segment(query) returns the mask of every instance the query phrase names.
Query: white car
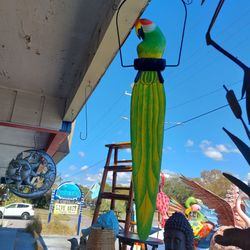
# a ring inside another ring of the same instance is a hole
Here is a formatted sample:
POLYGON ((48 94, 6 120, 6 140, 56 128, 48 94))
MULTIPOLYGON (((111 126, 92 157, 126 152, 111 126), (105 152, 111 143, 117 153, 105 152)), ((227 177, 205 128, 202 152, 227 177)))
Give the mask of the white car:
POLYGON ((34 216, 35 211, 34 210, 33 205, 24 203, 12 203, 14 204, 10 204, 4 207, 0 207, 0 218, 2 218, 2 216, 7 217, 20 217, 23 219, 27 220, 34 216))

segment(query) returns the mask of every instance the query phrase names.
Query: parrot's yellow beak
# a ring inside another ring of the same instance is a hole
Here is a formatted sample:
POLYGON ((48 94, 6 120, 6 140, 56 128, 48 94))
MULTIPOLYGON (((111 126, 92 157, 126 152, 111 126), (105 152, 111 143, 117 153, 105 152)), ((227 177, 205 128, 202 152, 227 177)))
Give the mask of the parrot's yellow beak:
POLYGON ((142 26, 142 25, 139 19, 138 19, 135 24, 135 29, 136 33, 139 38, 139 39, 143 39, 144 37, 144 32, 142 26))

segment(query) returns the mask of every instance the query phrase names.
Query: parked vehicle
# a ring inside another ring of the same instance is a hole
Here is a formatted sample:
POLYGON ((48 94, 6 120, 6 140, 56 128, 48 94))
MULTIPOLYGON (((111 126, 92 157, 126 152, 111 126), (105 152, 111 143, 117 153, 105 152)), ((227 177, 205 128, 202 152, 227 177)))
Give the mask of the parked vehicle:
POLYGON ((20 217, 25 220, 27 220, 34 216, 35 211, 34 210, 33 205, 24 203, 12 203, 14 204, 10 204, 4 207, 0 207, 0 218, 2 218, 2 216, 7 217, 20 217))

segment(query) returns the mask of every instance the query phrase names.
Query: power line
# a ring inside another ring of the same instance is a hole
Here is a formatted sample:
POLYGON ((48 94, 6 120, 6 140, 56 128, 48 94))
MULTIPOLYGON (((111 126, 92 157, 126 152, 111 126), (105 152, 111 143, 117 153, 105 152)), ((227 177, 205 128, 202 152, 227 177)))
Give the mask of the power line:
MULTIPOLYGON (((100 163, 104 161, 106 159, 101 159, 103 160, 100 160, 96 162, 90 166, 86 169, 87 170, 96 166, 100 163)), ((85 170, 81 170, 79 171, 78 171, 68 176, 67 178, 74 176, 77 174, 81 173, 85 170)))
MULTIPOLYGON (((121 101, 123 96, 124 96, 124 93, 122 93, 110 106, 101 117, 100 116, 98 120, 92 128, 91 126, 91 131, 92 131, 98 127, 96 126, 100 126, 100 125, 106 116, 110 115, 111 114, 111 110, 118 107, 117 103, 118 104, 121 101)), ((89 136, 90 141, 89 139, 88 144, 88 145, 92 145, 93 143, 94 142, 98 140, 98 138, 103 137, 102 135, 104 134, 102 129, 101 133, 97 134, 96 133, 94 138, 92 138, 89 136)), ((109 129, 111 127, 109 126, 105 131, 109 129)), ((114 121, 113 125, 115 123, 115 119, 114 121)))
MULTIPOLYGON (((228 104, 221 106, 214 109, 201 114, 197 116, 196 116, 184 121, 172 126, 165 129, 163 130, 166 131, 176 127, 180 126, 189 122, 195 120, 199 118, 207 115, 214 112, 224 108, 230 105, 228 104)), ((246 99, 244 98, 239 100, 238 101, 244 100, 242 99, 246 99)))
MULTIPOLYGON (((207 50, 202 53, 200 53, 200 49, 204 47, 203 46, 199 46, 193 53, 194 54, 190 55, 188 59, 186 60, 186 64, 187 66, 182 69, 183 70, 176 71, 172 75, 171 72, 168 76, 169 78, 171 74, 172 80, 180 77, 180 74, 184 73, 182 72, 187 72, 191 69, 189 68, 194 68, 194 65, 199 65, 202 57, 206 57, 207 56, 209 52, 207 50), (191 61, 190 59, 196 56, 197 53, 198 55, 198 60, 196 60, 193 62, 189 64, 187 62, 187 61, 191 61)), ((188 82, 187 80, 191 79, 194 76, 192 76, 181 80, 181 84, 177 81, 178 84, 175 83, 176 87, 171 88, 168 90, 172 92, 172 91, 177 89, 188 82)), ((211 61, 214 59, 212 58, 211 58, 207 60, 207 63, 200 68, 199 71, 206 70, 211 63, 211 61)), ((219 36, 227 30, 232 26, 230 25, 227 26, 227 27, 221 30, 221 32, 219 32, 219 36)), ((227 39, 229 38, 223 38, 220 42, 222 43, 229 40, 227 39)), ((240 44, 238 43, 234 45, 233 46, 231 49, 236 46, 240 48, 240 44)), ((243 26, 241 26, 239 30, 240 30, 244 29, 247 25, 246 24, 243 26)), ((235 32, 233 33, 238 33, 239 31, 235 32)), ((250 10, 247 10, 248 13, 250 10)))
MULTIPOLYGON (((225 90, 223 89, 225 88, 222 87, 218 88, 214 90, 204 94, 192 99, 190 99, 186 101, 181 103, 168 108, 167 107, 167 111, 178 108, 185 105, 186 104, 191 103, 204 98, 205 97, 209 96, 222 90, 225 90)), ((239 80, 227 86, 230 87, 239 83, 243 81, 241 80, 239 80)))
POLYGON ((126 106, 124 106, 122 110, 120 110, 119 114, 118 112, 118 116, 113 119, 105 129, 100 132, 102 133, 100 133, 89 141, 88 144, 88 148, 91 144, 91 146, 99 140, 100 140, 106 136, 110 133, 112 132, 113 134, 114 129, 118 126, 121 121, 120 117, 122 116, 120 115, 123 115, 125 111, 128 107, 126 106))
MULTIPOLYGON (((189 122, 195 120, 212 113, 224 108, 230 105, 228 104, 224 104, 226 105, 223 105, 214 109, 201 114, 184 121, 176 124, 172 126, 165 129, 163 130, 166 131, 176 127, 180 126, 189 122)), ((87 168, 89 169, 96 166, 100 163, 104 161, 106 159, 101 159, 103 160, 100 160, 96 162, 87 168)), ((75 175, 83 172, 83 170, 81 170, 77 172, 72 174, 73 175, 71 175, 67 177, 71 177, 75 175)), ((241 100, 246 99, 244 98, 237 101, 243 101, 241 100)))
POLYGON ((95 121, 95 126, 91 129, 93 129, 100 125, 100 122, 103 121, 104 118, 111 113, 111 110, 117 107, 117 104, 121 101, 123 96, 124 96, 124 93, 120 94, 122 95, 119 95, 117 99, 111 104, 97 121, 96 123, 95 121))

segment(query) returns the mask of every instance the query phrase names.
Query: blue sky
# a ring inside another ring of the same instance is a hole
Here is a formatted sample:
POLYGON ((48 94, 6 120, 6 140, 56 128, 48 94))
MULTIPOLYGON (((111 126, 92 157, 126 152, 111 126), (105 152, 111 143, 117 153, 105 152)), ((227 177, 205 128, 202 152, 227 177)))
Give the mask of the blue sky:
MULTIPOLYGON (((238 98, 240 98, 243 76, 242 70, 212 47, 206 45, 205 35, 218 1, 207 0, 202 7, 199 0, 193 0, 192 4, 188 6, 188 17, 181 64, 178 68, 168 68, 163 72, 166 95, 166 109, 165 128, 226 104, 225 91, 222 86, 224 84, 233 89, 238 98)), ((121 68, 120 60, 117 55, 87 103, 87 118, 88 128, 86 141, 80 140, 80 132, 84 138, 86 131, 85 107, 76 119, 76 125, 70 154, 58 164, 58 171, 65 180, 71 180, 86 185, 91 185, 100 179, 105 161, 107 150, 104 145, 109 143, 130 141, 129 119, 130 107, 130 97, 127 93, 131 93, 131 87, 137 72, 132 68, 121 68)), ((245 179, 250 169, 247 163, 227 136, 222 130, 223 126, 250 145, 240 121, 235 118, 229 107, 218 111, 185 124, 165 131, 162 164, 162 171, 178 173, 190 177, 198 177, 202 170, 218 169, 222 171, 230 172, 245 179)), ((250 18, 250 2, 246 0, 239 0, 226 2, 212 31, 212 37, 220 44, 250 66, 250 34, 249 30, 250 18)), ((153 0, 149 5, 142 17, 152 20, 159 26, 165 35, 167 44, 164 56, 170 65, 177 61, 184 12, 180 1, 153 0)), ((139 41, 133 30, 122 48, 124 64, 132 64, 136 55, 136 47, 139 41)), ((119 177, 121 182, 127 182, 129 178, 125 173, 119 177)), ((245 102, 241 101, 243 116, 246 121, 245 102)), ((125 151, 121 158, 130 158, 130 151, 125 151)))

